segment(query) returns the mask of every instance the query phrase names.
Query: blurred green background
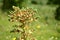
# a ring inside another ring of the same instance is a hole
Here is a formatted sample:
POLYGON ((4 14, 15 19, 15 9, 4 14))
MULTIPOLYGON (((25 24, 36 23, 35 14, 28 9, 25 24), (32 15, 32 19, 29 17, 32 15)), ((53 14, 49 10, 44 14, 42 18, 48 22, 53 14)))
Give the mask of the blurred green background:
POLYGON ((34 31, 33 36, 35 36, 37 40, 60 40, 60 0, 0 0, 0 40, 12 40, 12 38, 19 36, 19 33, 10 33, 10 30, 13 29, 12 25, 17 24, 19 23, 13 23, 8 21, 9 17, 8 16, 10 10, 14 10, 12 8, 12 6, 18 6, 20 8, 24 8, 22 7, 26 8, 27 7, 32 8, 36 10, 37 10, 37 12, 36 16, 38 17, 37 21, 30 24, 31 28, 35 29, 35 33, 34 31), (41 26, 39 27, 41 28, 37 28, 37 25, 41 26))

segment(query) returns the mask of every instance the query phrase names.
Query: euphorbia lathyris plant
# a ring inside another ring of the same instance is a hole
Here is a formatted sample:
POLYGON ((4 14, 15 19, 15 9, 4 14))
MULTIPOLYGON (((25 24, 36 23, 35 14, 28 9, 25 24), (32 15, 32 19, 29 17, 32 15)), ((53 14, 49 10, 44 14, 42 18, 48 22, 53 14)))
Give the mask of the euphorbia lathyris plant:
POLYGON ((27 40, 27 37, 29 37, 29 40, 36 40, 32 37, 30 37, 31 36, 31 33, 33 32, 30 32, 34 30, 32 29, 33 30, 29 30, 29 28, 28 24, 31 23, 31 22, 36 20, 36 17, 34 16, 36 13, 36 11, 31 8, 27 8, 23 9, 24 8, 21 9, 18 7, 13 6, 14 11, 9 12, 12 13, 8 16, 10 17, 9 21, 14 22, 18 22, 22 24, 18 25, 15 25, 16 28, 20 28, 19 29, 15 29, 10 32, 17 32, 21 34, 20 38, 18 39, 21 40, 27 40))

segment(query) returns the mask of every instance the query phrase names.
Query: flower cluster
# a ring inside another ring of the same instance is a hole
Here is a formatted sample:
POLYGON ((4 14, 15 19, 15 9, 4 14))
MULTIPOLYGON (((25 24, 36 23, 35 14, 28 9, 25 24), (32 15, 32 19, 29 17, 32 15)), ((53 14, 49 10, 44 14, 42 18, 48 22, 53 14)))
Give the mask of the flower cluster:
POLYGON ((14 11, 9 12, 12 14, 10 15, 9 15, 11 19, 10 21, 13 21, 11 22, 16 21, 23 23, 26 23, 34 21, 36 18, 35 19, 34 14, 37 12, 31 8, 21 9, 20 9, 17 7, 13 6, 14 11))

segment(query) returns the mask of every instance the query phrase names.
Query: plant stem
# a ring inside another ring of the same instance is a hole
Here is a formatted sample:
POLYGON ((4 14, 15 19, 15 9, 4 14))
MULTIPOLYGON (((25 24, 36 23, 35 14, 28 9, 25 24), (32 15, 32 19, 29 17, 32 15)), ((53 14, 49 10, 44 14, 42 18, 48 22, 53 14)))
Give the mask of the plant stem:
POLYGON ((24 28, 25 26, 24 22, 23 24, 23 28, 22 26, 23 32, 20 34, 22 34, 21 39, 26 40, 26 32, 24 28))

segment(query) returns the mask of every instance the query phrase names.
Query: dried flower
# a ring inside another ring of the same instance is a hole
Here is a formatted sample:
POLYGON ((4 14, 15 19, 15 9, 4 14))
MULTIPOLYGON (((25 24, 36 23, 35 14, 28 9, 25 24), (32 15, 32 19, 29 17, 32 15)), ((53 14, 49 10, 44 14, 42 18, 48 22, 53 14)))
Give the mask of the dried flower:
MULTIPOLYGON (((34 10, 32 8, 24 9, 23 11, 22 9, 19 9, 19 7, 15 7, 15 6, 13 6, 14 11, 13 12, 10 12, 12 14, 10 16, 11 17, 11 20, 15 20, 22 23, 24 23, 24 22, 26 23, 26 21, 30 22, 30 21, 33 21, 34 17, 33 16, 34 16, 34 13, 35 13, 34 10), (29 20, 31 20, 29 21, 29 20)), ((12 21, 12 22, 14 22, 12 21)))

